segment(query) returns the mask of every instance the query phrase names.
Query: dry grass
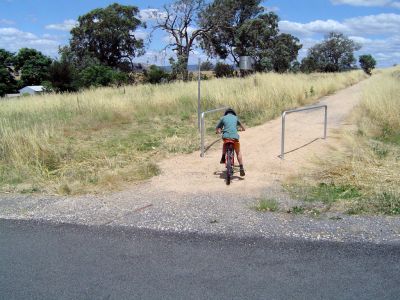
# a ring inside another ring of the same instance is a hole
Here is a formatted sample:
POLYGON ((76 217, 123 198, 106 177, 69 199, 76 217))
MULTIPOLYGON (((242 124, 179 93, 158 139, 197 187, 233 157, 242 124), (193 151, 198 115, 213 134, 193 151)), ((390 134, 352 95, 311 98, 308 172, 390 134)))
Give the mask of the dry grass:
POLYGON ((348 132, 344 134, 345 151, 333 151, 328 162, 322 160, 318 164, 318 169, 313 170, 310 174, 294 185, 293 191, 307 200, 329 202, 333 209, 345 210, 349 213, 381 213, 391 215, 400 214, 400 97, 400 68, 385 71, 375 77, 370 85, 364 89, 362 103, 354 110, 352 118, 357 125, 357 130, 353 132, 348 132), (324 201, 329 198, 333 201, 324 201))
MULTIPOLYGON (((123 88, 104 88, 89 90, 76 94, 53 94, 0 101, 0 189, 4 191, 37 191, 70 194, 118 188, 125 182, 140 181, 151 177, 158 173, 157 160, 163 159, 168 153, 185 153, 194 151, 198 148, 197 117, 197 82, 185 83, 178 82, 164 85, 151 85, 131 86, 123 88)), ((284 75, 270 74, 259 74, 243 79, 214 79, 202 82, 202 101, 205 109, 226 105, 234 107, 248 126, 259 124, 277 116, 282 110, 314 102, 318 98, 355 83, 365 78, 361 72, 357 71, 339 74, 284 75)))

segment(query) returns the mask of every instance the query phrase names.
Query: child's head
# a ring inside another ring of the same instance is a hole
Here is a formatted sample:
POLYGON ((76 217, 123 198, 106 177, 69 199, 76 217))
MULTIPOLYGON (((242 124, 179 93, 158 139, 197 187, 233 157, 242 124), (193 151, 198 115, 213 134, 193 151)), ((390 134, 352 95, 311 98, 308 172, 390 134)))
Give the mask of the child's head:
POLYGON ((224 116, 225 116, 229 114, 232 114, 236 116, 236 112, 231 108, 229 108, 225 111, 224 116))

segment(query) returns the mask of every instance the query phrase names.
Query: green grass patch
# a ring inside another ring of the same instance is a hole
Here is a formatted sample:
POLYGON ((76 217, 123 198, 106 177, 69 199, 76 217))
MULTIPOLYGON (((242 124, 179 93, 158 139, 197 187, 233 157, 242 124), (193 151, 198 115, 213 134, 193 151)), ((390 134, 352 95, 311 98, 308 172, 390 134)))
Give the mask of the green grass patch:
POLYGON ((259 199, 257 203, 253 208, 257 211, 262 212, 274 212, 278 210, 279 206, 278 202, 276 200, 272 199, 259 199))
POLYGON ((369 213, 374 212, 372 213, 387 215, 400 215, 400 195, 396 193, 390 192, 383 192, 365 199, 361 199, 357 201, 353 204, 351 206, 347 211, 348 214, 353 215, 369 213))
POLYGON ((332 183, 328 184, 324 183, 319 183, 318 185, 314 186, 296 184, 287 186, 287 190, 289 191, 291 195, 300 200, 311 202, 321 202, 325 204, 330 204, 335 202, 341 199, 343 200, 357 198, 361 196, 361 193, 359 189, 353 186, 349 185, 336 185, 332 183))

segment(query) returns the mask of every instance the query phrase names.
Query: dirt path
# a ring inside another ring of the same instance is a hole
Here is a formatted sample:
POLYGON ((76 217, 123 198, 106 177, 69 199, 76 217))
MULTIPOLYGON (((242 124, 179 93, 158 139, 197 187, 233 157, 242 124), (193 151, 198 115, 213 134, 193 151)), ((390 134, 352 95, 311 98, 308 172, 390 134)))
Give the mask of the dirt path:
POLYGON ((170 191, 185 193, 210 192, 228 192, 245 194, 256 193, 261 190, 283 180, 287 176, 300 172, 309 162, 314 155, 322 153, 336 143, 332 136, 333 131, 343 125, 346 117, 355 105, 360 101, 362 88, 369 81, 364 81, 353 86, 321 99, 320 104, 328 104, 328 139, 323 141, 323 130, 324 110, 318 110, 302 112, 288 115, 286 125, 286 142, 285 151, 290 153, 285 154, 285 160, 280 160, 281 121, 280 117, 263 125, 251 128, 241 133, 241 142, 246 172, 244 179, 236 176, 230 186, 225 186, 223 172, 224 166, 219 164, 221 153, 221 142, 217 143, 206 152, 205 158, 200 158, 199 152, 188 155, 174 157, 161 163, 162 175, 151 179, 151 187, 157 190, 170 191))

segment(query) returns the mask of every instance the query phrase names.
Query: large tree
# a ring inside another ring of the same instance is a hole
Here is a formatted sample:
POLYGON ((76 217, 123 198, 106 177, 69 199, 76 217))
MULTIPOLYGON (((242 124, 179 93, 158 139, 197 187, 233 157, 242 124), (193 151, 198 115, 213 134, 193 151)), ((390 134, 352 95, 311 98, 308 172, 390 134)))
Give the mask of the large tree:
POLYGON ((112 67, 120 67, 128 62, 133 68, 133 58, 144 54, 144 44, 143 39, 135 37, 135 30, 144 25, 137 17, 139 10, 136 6, 127 6, 114 3, 105 8, 101 8, 95 9, 84 15, 79 17, 77 26, 71 30, 72 37, 70 41, 70 51, 80 59, 90 56, 97 58, 103 64, 112 67))
POLYGON ((159 18, 155 27, 166 31, 170 36, 170 42, 166 47, 171 47, 175 51, 177 58, 177 62, 173 61, 175 69, 181 74, 184 80, 188 80, 188 72, 187 68, 190 54, 194 48, 196 39, 200 37, 211 30, 212 24, 204 24, 200 27, 198 27, 199 21, 198 16, 205 4, 205 0, 176 0, 173 4, 164 7, 164 12, 159 18))
POLYGON ((13 53, 9 52, 4 49, 0 49, 0 97, 4 96, 5 94, 15 92, 16 86, 16 81, 14 78, 10 64, 13 58, 13 53))
POLYGON ((44 55, 39 51, 34 49, 27 48, 23 48, 14 56, 13 61, 14 67, 16 71, 20 71, 21 77, 22 85, 40 85, 49 78, 49 67, 52 62, 51 58, 44 55))
POLYGON ((230 58, 238 65, 240 56, 252 56, 255 60, 257 70, 274 70, 280 72, 286 71, 295 59, 301 46, 298 39, 288 34, 279 34, 278 22, 279 20, 278 16, 272 12, 265 12, 264 8, 261 4, 261 0, 216 0, 201 12, 201 25, 210 24, 214 25, 210 31, 202 38, 202 46, 210 56, 217 56, 223 59, 230 58))
POLYGON ((16 85, 17 83, 12 74, 10 70, 10 69, 5 66, 0 64, 0 97, 2 97, 6 94, 8 93, 12 93, 16 91, 16 85))
POLYGON ((360 45, 344 35, 343 33, 336 32, 332 32, 325 36, 324 41, 315 45, 308 50, 308 54, 302 61, 302 70, 308 72, 318 71, 319 72, 337 72, 349 70, 355 68, 356 60, 354 56, 354 52, 360 49, 362 45, 360 45))

